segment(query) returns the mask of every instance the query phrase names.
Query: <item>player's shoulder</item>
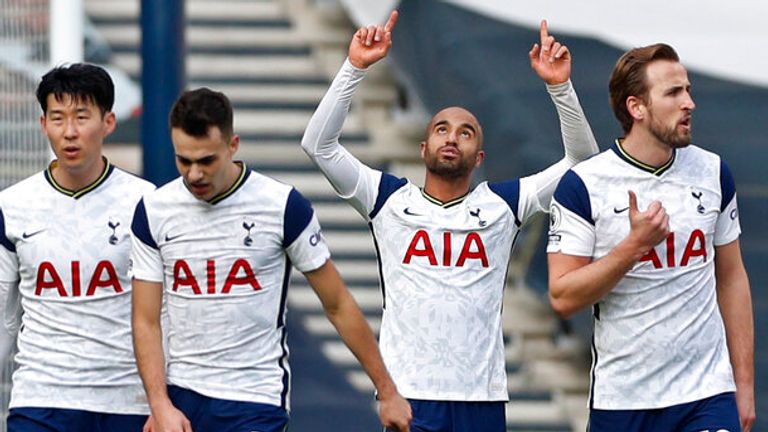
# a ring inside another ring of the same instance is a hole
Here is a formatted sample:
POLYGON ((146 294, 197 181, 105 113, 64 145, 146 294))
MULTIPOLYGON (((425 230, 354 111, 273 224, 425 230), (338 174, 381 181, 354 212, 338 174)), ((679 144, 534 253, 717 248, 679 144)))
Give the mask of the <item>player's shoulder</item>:
POLYGON ((151 189, 144 194, 142 199, 146 205, 154 204, 171 203, 177 202, 192 194, 183 194, 185 188, 182 177, 178 177, 156 188, 151 189))
POLYGON ((721 159, 721 158, 717 153, 692 144, 677 150, 678 154, 677 156, 686 163, 705 162, 719 164, 721 159))
POLYGON ((123 199, 127 200, 138 201, 140 198, 156 189, 155 185, 148 181, 132 173, 126 171, 118 167, 114 167, 109 179, 107 186, 111 189, 112 195, 119 194, 123 199))
POLYGON ((608 149, 600 152, 574 165, 570 170, 580 175, 587 175, 594 172, 605 172, 606 168, 611 167, 620 161, 612 147, 608 149))
POLYGON ((43 172, 38 172, 8 187, 0 192, 0 206, 21 205, 30 199, 41 200, 41 195, 46 189, 51 187, 47 183, 43 172))
POLYGON ((138 189, 143 193, 151 191, 156 188, 154 184, 143 178, 135 174, 125 170, 117 166, 116 165, 112 174, 117 182, 126 186, 138 189))
POLYGON ((276 192, 289 193, 293 187, 293 186, 270 176, 253 170, 249 170, 249 174, 245 180, 245 186, 255 189, 267 194, 276 192))

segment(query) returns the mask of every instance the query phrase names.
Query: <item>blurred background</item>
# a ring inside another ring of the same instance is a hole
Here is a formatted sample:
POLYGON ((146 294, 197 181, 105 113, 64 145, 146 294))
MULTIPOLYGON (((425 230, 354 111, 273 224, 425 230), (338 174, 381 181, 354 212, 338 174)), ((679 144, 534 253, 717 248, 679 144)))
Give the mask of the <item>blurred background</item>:
MULTIPOLYGON (((431 114, 448 105, 463 105, 475 113, 484 127, 487 158, 475 181, 513 178, 536 172, 563 156, 556 114, 544 87, 529 67, 527 53, 538 37, 538 21, 547 17, 552 34, 569 46, 574 59, 572 79, 602 150, 622 133, 608 106, 607 79, 616 60, 626 48, 664 41, 674 46, 689 70, 695 102, 694 143, 723 155, 735 175, 741 211, 743 255, 752 283, 756 332, 757 431, 768 430, 768 296, 763 288, 768 278, 768 189, 766 135, 768 107, 768 56, 760 49, 768 40, 768 4, 751 0, 729 5, 709 0, 648 1, 640 3, 546 1, 537 3, 496 0, 153 0, 0 0, 0 189, 44 168, 51 157, 37 120, 41 112, 33 96, 39 77, 53 64, 84 59, 107 67, 117 86, 115 111, 120 123, 104 149, 112 162, 160 184, 176 175, 166 124, 168 107, 181 89, 208 86, 226 93, 235 105, 235 130, 243 138, 239 155, 250 167, 294 185, 313 202, 341 272, 376 332, 379 325, 381 304, 376 259, 367 226, 349 206, 339 200, 299 147, 305 125, 345 56, 349 39, 357 25, 383 22, 392 8, 401 10, 390 58, 373 68, 355 98, 341 142, 367 163, 423 183, 417 143, 431 114)), ((508 427, 510 431, 584 431, 589 383, 591 321, 587 312, 565 322, 554 317, 546 301, 545 216, 531 223, 517 242, 505 295, 504 322, 509 382, 508 427)), ((289 341, 293 373, 291 430, 342 431, 379 430, 371 384, 325 318, 316 296, 298 273, 289 291, 289 341)), ((2 385, 7 399, 12 362, 6 362, 2 385)))

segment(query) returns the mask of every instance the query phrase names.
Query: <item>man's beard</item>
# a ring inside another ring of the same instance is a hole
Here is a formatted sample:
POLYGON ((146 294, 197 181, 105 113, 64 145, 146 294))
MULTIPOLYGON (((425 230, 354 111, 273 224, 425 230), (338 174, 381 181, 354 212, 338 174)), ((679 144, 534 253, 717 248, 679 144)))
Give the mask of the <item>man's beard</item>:
POLYGON ((466 176, 471 172, 472 164, 469 158, 459 158, 458 160, 448 161, 442 161, 436 156, 428 158, 425 163, 427 170, 431 173, 439 177, 450 180, 461 178, 466 176))
POLYGON ((677 132, 677 124, 674 128, 669 128, 656 122, 655 118, 651 118, 650 127, 650 133, 658 140, 666 144, 671 148, 682 148, 691 144, 692 138, 692 133, 684 134, 677 132))

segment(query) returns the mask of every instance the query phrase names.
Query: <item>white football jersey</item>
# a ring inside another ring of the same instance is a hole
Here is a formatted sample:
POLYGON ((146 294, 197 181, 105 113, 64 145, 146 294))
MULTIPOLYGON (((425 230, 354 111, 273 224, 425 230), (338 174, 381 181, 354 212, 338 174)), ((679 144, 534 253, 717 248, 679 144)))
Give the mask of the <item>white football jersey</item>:
POLYGON ((690 402, 735 389, 722 319, 717 303, 714 264, 716 246, 728 244, 738 238, 740 231, 734 181, 726 166, 718 156, 692 145, 675 151, 673 158, 661 168, 648 167, 628 155, 618 141, 612 148, 576 166, 563 177, 555 193, 552 205, 548 252, 590 257, 597 260, 605 256, 629 234, 628 189, 637 193, 639 210, 644 210, 653 200, 659 200, 669 216, 670 235, 641 259, 609 293, 594 305, 594 328, 591 409, 652 409, 690 402))
POLYGON ((346 60, 309 123, 302 141, 302 147, 323 172, 341 198, 345 199, 369 221, 377 250, 384 301, 380 338, 380 347, 384 361, 402 396, 413 399, 471 401, 508 401, 501 319, 503 294, 511 249, 521 226, 535 213, 546 210, 559 179, 575 163, 597 152, 597 146, 570 81, 546 87, 558 112, 565 153, 564 158, 540 172, 523 178, 499 183, 483 183, 462 197, 444 203, 430 197, 414 184, 366 166, 339 144, 339 138, 354 92, 366 73, 346 60))
POLYGON ((370 221, 379 261, 384 302, 380 338, 382 356, 401 394, 410 399, 477 401, 504 401, 508 399, 502 329, 502 301, 509 259, 515 239, 523 222, 540 210, 536 193, 525 181, 515 180, 499 183, 482 183, 466 195, 450 202, 441 203, 407 181, 366 167, 361 173, 356 196, 348 198, 356 208, 367 209, 363 215, 370 221))
POLYGON ((107 162, 104 173, 91 185, 78 191, 66 190, 57 184, 48 169, 0 192, 0 284, 19 288, 23 313, 21 328, 18 334, 17 369, 14 376, 10 407, 41 407, 75 409, 107 413, 132 414, 148 414, 149 410, 135 363, 131 337, 131 286, 128 269, 131 244, 130 228, 133 211, 142 194, 154 190, 154 185, 116 168, 107 162))
POLYGON ((147 195, 137 207, 134 222, 133 274, 136 279, 163 283, 169 327, 165 329, 168 345, 167 382, 213 398, 272 404, 288 409, 290 376, 285 325, 287 290, 292 265, 304 273, 322 267, 330 255, 309 202, 290 186, 244 168, 241 176, 231 188, 207 202, 194 197, 179 178, 147 195))

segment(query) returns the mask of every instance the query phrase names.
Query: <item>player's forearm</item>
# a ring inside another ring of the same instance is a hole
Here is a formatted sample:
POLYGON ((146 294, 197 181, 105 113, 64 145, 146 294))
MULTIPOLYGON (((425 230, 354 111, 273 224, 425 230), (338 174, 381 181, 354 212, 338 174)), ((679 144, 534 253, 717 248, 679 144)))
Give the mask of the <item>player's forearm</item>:
POLYGON ((338 304, 336 308, 326 311, 328 317, 349 349, 355 356, 374 384, 376 388, 380 398, 386 398, 397 393, 396 388, 385 366, 380 354, 376 340, 368 324, 351 295, 347 294, 338 304))
POLYGON ((303 136, 301 144, 304 151, 318 166, 341 196, 347 196, 353 193, 357 184, 359 173, 359 161, 340 145, 339 140, 344 122, 348 113, 353 94, 365 75, 365 71, 353 67, 349 61, 346 60, 311 118, 303 136))
POLYGON ((166 405, 170 402, 168 397, 165 370, 165 361, 162 346, 162 339, 159 321, 153 322, 134 317, 133 324, 133 333, 134 349, 140 376, 144 385, 150 407, 153 412, 157 409, 166 405))
POLYGON ((559 272, 559 254, 549 254, 549 296, 552 307, 561 316, 568 317, 584 308, 595 304, 611 291, 642 256, 642 250, 630 240, 626 239, 620 243, 607 255, 597 260, 578 268, 563 272, 559 272))
POLYGON ((736 383, 738 387, 751 392, 754 384, 754 328, 753 313, 749 279, 741 257, 739 240, 724 245, 715 247, 715 274, 718 305, 724 324, 728 349, 736 383))
POLYGON ((162 409, 170 403, 167 393, 164 352, 162 346, 162 333, 160 320, 162 300, 162 283, 134 279, 132 285, 132 332, 134 349, 138 370, 146 392, 150 407, 153 413, 158 409, 162 409))
POLYGON ((0 316, 3 319, 0 322, 0 360, 7 360, 16 343, 16 339, 21 318, 20 294, 19 294, 17 281, 11 282, 0 281, 0 311, 4 311, 0 316))
POLYGON ((565 158, 571 166, 585 159, 598 152, 598 147, 590 126, 581 106, 571 81, 569 80, 561 84, 547 85, 547 89, 558 113, 562 138, 565 150, 565 158))
POLYGON ((355 67, 346 59, 314 113, 305 131, 301 146, 310 157, 315 157, 326 153, 338 144, 344 122, 348 113, 352 98, 359 84, 366 75, 366 71, 355 67))
POLYGON ((754 334, 752 304, 748 278, 743 266, 736 273, 732 280, 722 283, 718 280, 718 301, 726 332, 726 338, 734 374, 734 378, 740 389, 752 388, 754 381, 754 334))

